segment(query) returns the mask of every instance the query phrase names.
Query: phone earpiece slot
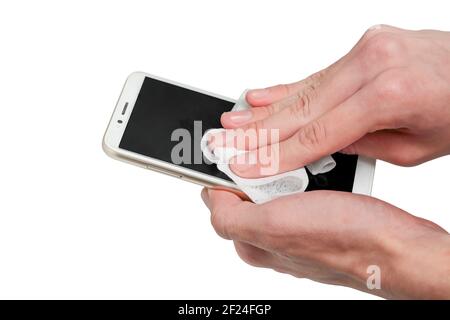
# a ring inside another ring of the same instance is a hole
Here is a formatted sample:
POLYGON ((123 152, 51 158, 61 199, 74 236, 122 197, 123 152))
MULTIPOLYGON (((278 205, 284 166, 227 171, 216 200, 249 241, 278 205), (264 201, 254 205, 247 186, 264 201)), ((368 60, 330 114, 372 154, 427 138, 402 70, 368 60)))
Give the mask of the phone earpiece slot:
POLYGON ((126 102, 124 106, 121 114, 124 115, 126 111, 128 106, 128 102, 126 102))

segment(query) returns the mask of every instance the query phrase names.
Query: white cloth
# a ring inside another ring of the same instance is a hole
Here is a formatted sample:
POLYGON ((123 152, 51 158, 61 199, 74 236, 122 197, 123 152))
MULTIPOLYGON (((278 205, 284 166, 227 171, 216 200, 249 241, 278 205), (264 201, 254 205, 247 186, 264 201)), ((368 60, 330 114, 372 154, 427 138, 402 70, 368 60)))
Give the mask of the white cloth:
MULTIPOLYGON (((247 194, 252 201, 256 203, 264 203, 279 197, 305 191, 309 182, 308 176, 305 169, 301 168, 287 172, 270 176, 259 178, 243 178, 233 173, 229 167, 229 162, 232 157, 248 152, 243 150, 237 150, 236 148, 216 147, 212 151, 208 144, 209 135, 226 130, 224 129, 209 129, 203 136, 201 142, 201 149, 206 158, 217 165, 218 169, 224 173, 233 180, 240 189, 247 194)), ((331 156, 327 156, 307 166, 308 170, 314 175, 327 172, 333 169, 337 164, 331 156)), ((247 90, 244 91, 231 111, 241 111, 251 108, 246 101, 247 90)))

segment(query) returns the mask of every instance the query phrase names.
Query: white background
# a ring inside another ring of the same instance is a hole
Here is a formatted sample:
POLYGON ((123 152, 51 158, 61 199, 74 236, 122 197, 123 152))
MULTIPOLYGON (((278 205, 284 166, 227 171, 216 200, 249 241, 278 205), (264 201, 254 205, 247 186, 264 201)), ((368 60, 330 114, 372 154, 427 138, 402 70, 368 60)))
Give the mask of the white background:
MULTIPOLYGON (((218 237, 210 226, 209 215, 200 198, 201 187, 115 161, 107 157, 101 149, 101 139, 125 79, 134 70, 144 71, 234 98, 244 89, 298 80, 330 64, 348 51, 367 28, 374 24, 385 23, 412 29, 429 28, 450 30, 449 8, 445 1, 298 1, 224 1, 220 3, 211 1, 4 1, 0 6, 0 143, 0 298, 293 298, 369 298, 373 296, 346 288, 329 286, 249 266, 239 260, 231 243, 218 237)), ((412 168, 400 168, 378 161, 373 195, 450 229, 450 205, 448 201, 449 157, 412 168)))

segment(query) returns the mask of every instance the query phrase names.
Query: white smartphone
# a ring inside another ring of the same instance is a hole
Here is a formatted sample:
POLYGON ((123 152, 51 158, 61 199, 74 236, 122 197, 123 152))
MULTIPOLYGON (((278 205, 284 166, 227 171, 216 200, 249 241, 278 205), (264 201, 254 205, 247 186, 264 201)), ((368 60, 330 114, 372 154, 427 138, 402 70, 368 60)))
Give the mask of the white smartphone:
MULTIPOLYGON (((202 161, 185 161, 181 163, 174 163, 172 155, 174 147, 180 143, 178 134, 174 135, 177 129, 181 129, 190 134, 193 153, 192 158, 197 157, 200 150, 200 141, 203 134, 208 129, 221 127, 220 116, 223 112, 231 110, 234 104, 235 100, 141 72, 134 72, 127 79, 117 103, 103 139, 103 148, 106 153, 113 158, 208 187, 230 189, 245 198, 245 196, 234 183, 213 164, 202 161)), ((372 186, 375 166, 375 160, 353 155, 346 155, 337 153, 332 156, 337 163, 335 169, 325 174, 311 175, 308 171, 309 183, 306 191, 325 189, 351 192, 370 195, 372 186)))

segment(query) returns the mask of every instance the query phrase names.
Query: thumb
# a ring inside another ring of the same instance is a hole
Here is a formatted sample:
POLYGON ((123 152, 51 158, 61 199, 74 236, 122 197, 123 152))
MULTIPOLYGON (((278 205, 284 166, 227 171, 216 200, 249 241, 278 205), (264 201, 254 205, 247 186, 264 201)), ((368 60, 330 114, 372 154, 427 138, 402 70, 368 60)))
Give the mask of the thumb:
POLYGON ((239 196, 231 192, 209 188, 202 191, 202 197, 205 203, 211 212, 211 222, 216 232, 225 239, 251 242, 255 240, 256 235, 260 233, 262 229, 262 216, 259 212, 259 206, 253 203, 247 201, 243 201, 239 196))

